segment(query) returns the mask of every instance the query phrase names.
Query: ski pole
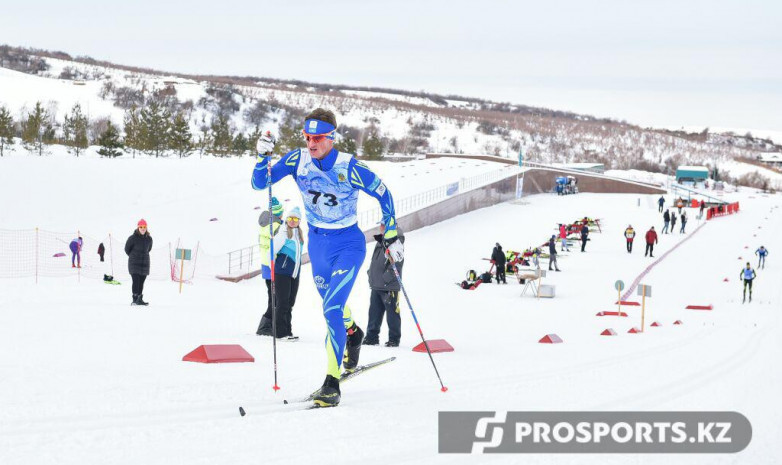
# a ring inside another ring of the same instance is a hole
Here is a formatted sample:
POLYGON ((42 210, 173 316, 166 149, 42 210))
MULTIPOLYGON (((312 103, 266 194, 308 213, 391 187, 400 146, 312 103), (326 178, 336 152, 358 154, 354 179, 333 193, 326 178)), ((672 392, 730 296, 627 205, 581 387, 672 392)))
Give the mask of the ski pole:
POLYGON ((425 338, 412 305, 405 289, 400 275, 386 243, 385 245, 386 250, 385 252, 391 263, 394 274, 399 284, 408 306, 411 312, 420 336, 423 342, 439 382, 441 385, 441 391, 445 392, 449 389, 444 384, 437 368, 430 349, 425 338))
MULTIPOLYGON (((279 390, 278 381, 277 360, 276 339, 276 313, 275 290, 275 271, 274 248, 273 241, 274 233, 273 224, 274 226, 272 185, 271 153, 267 152, 268 159, 267 168, 267 177, 269 201, 269 222, 270 244, 270 268, 272 324, 273 352, 273 359, 274 381, 273 389, 275 392, 279 390)), ((267 136, 271 136, 270 131, 267 131, 267 136)))

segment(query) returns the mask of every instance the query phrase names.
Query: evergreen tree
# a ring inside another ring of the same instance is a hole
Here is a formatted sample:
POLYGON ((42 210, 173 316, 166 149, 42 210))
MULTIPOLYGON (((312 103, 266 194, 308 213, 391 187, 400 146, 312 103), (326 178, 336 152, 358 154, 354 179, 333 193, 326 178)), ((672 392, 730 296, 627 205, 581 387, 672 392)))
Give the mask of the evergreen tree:
POLYGON ((143 150, 157 157, 164 155, 169 142, 171 120, 169 111, 158 102, 153 99, 148 106, 140 110, 140 133, 142 149, 143 150))
POLYGON ((48 118, 48 114, 42 106, 40 102, 36 102, 35 108, 27 115, 27 119, 22 124, 22 139, 26 149, 30 151, 37 151, 40 157, 42 155, 44 142, 44 135, 48 118))
POLYGON ((339 141, 334 144, 334 147, 339 151, 344 153, 357 154, 357 146, 356 142, 353 138, 348 135, 343 135, 339 141))
POLYGON ((137 151, 142 149, 139 131, 140 131, 140 125, 139 112, 135 106, 126 111, 124 119, 125 146, 131 150, 134 159, 136 151, 137 151))
POLYGON ((378 134, 377 130, 374 126, 370 126, 367 130, 367 135, 362 145, 363 156, 368 159, 373 160, 378 160, 382 158, 384 149, 383 144, 378 134))
POLYGON ((193 149, 192 133, 191 135, 189 123, 182 113, 177 113, 172 123, 169 141, 169 148, 175 152, 179 158, 188 157, 193 149))
POLYGON ((213 153, 222 156, 228 154, 231 150, 233 139, 231 128, 229 124, 227 116, 223 113, 220 113, 212 122, 211 128, 212 149, 213 153))
POLYGON ((81 151, 88 147, 87 128, 88 130, 88 118, 82 113, 80 104, 76 103, 72 109, 70 115, 66 115, 63 127, 63 131, 65 138, 65 143, 75 154, 78 157, 81 151))
POLYGON ((105 157, 116 157, 122 155, 121 149, 123 145, 120 140, 119 132, 115 126, 109 121, 106 129, 98 138, 97 142, 100 147, 98 154, 105 157))
POLYGON ((199 151, 199 156, 202 157, 205 151, 206 151, 211 147, 212 141, 210 130, 210 126, 203 123, 199 126, 200 134, 196 145, 199 151))
POLYGON ((235 137, 232 144, 233 152, 237 155, 241 156, 245 155, 248 151, 250 147, 247 139, 243 133, 238 133, 235 137))
POLYGON ((252 156, 256 155, 254 154, 258 139, 261 137, 262 133, 260 126, 256 126, 253 131, 248 137, 248 143, 247 141, 248 150, 252 156))
POLYGON ((4 106, 0 106, 0 156, 3 156, 4 150, 6 145, 11 146, 14 144, 14 122, 10 112, 4 106))
POLYGON ((280 136, 277 142, 274 152, 279 155, 283 155, 293 150, 306 146, 306 142, 302 134, 301 125, 300 121, 289 118, 280 126, 280 136))

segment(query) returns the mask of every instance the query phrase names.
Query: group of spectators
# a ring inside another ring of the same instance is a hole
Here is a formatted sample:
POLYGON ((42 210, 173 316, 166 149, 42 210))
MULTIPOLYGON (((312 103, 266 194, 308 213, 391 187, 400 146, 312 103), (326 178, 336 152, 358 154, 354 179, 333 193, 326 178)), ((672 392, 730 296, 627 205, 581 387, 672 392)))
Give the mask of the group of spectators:
MULTIPOLYGON (((259 239, 261 258, 261 273, 267 287, 267 306, 256 331, 257 336, 275 336, 279 339, 293 341, 299 338, 292 333, 292 313, 297 297, 304 244, 304 236, 300 227, 301 211, 296 206, 286 214, 278 199, 273 197, 271 215, 265 210, 259 217, 260 234, 259 239), (274 247, 274 299, 272 299, 271 258, 270 248, 273 241, 274 247)), ((362 345, 377 345, 384 316, 389 329, 387 347, 398 347, 401 339, 401 321, 399 305, 399 297, 400 285, 394 274, 389 257, 383 244, 385 225, 380 223, 380 234, 373 236, 376 242, 368 272, 368 279, 371 292, 369 305, 367 331, 363 339, 362 345)), ((404 260, 395 262, 397 270, 401 276, 404 260)), ((405 242, 404 233, 398 227, 397 232, 400 241, 405 242)))

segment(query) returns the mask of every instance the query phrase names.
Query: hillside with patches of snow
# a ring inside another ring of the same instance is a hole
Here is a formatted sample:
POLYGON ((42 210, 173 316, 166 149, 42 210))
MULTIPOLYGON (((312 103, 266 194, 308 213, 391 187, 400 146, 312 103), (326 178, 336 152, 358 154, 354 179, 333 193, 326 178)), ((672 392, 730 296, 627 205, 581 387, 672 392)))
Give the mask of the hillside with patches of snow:
MULTIPOLYGON (((748 172, 761 172, 753 166, 736 160, 755 160, 760 153, 782 151, 782 147, 771 140, 744 135, 647 129, 621 122, 505 103, 498 103, 472 98, 450 97, 371 88, 360 89, 257 78, 190 76, 136 69, 94 61, 77 61, 59 55, 39 57, 49 68, 34 75, 0 67, 0 105, 8 107, 18 122, 40 100, 55 118, 56 127, 75 103, 79 103, 91 119, 109 118, 121 127, 126 109, 156 99, 165 100, 172 109, 185 114, 195 137, 202 137, 217 114, 227 114, 234 133, 248 135, 257 127, 279 132, 282 125, 298 120, 314 107, 332 108, 338 116, 341 132, 357 140, 359 149, 368 127, 377 128, 388 153, 418 153, 433 152, 490 154, 515 158, 521 149, 527 159, 548 162, 592 161, 604 163, 606 168, 672 172, 679 164, 706 164, 736 178, 748 172)), ((777 177, 763 172, 777 189, 782 187, 777 177)))

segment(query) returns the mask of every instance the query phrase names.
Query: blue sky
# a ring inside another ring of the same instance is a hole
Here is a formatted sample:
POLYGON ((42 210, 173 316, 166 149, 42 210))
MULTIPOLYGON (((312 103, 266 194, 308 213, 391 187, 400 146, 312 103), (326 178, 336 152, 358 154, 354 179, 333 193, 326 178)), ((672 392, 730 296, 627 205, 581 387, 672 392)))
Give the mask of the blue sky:
POLYGON ((189 73, 249 75, 342 84, 386 87, 465 95, 623 119, 636 124, 672 127, 700 126, 782 130, 782 1, 569 1, 527 2, 406 1, 384 2, 335 0, 330 2, 302 0, 288 3, 237 0, 172 2, 141 0, 122 3, 72 0, 62 1, 15 2, 4 6, 0 18, 0 43, 58 50, 121 63, 189 73))

